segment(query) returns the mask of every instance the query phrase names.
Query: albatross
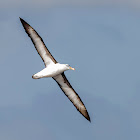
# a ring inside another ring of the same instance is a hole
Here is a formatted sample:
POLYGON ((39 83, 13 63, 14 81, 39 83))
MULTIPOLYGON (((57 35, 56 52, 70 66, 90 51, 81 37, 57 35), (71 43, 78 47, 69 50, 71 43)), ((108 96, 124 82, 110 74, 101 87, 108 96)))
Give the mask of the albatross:
POLYGON ((86 119, 90 121, 90 117, 87 111, 85 106, 80 98, 67 79, 64 73, 64 71, 71 70, 76 70, 69 65, 67 64, 61 64, 57 62, 51 54, 50 52, 45 45, 45 44, 39 34, 25 21, 21 18, 20 19, 20 20, 26 32, 31 39, 35 47, 35 48, 42 59, 45 65, 45 68, 39 72, 33 75, 32 78, 34 79, 38 79, 48 77, 52 77, 57 83, 64 93, 73 104, 76 108, 86 119))

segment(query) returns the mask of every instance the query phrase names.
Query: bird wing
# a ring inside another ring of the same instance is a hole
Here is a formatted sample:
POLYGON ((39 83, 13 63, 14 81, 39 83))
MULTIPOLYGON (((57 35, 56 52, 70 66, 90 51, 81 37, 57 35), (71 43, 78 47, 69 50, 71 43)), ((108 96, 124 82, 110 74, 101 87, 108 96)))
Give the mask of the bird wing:
POLYGON ((50 64, 54 63, 58 63, 57 62, 53 57, 45 45, 42 39, 36 31, 26 22, 22 19, 20 17, 20 20, 26 32, 31 39, 38 53, 41 57, 43 61, 44 62, 46 67, 50 64))
POLYGON ((58 83, 58 84, 62 90, 69 99, 80 113, 88 120, 90 121, 90 118, 85 106, 82 101, 78 95, 72 87, 66 77, 64 73, 63 73, 61 74, 60 74, 52 78, 58 83))

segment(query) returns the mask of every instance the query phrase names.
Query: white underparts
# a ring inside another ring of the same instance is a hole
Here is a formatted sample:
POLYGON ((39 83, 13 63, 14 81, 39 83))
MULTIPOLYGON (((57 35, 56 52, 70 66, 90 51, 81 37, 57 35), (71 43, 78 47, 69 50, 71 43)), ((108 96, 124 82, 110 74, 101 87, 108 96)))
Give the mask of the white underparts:
POLYGON ((69 70, 64 66, 66 65, 62 64, 56 63, 58 64, 52 64, 42 70, 41 71, 37 73, 32 76, 33 79, 38 79, 46 77, 53 77, 58 75, 62 73, 67 70, 69 70))

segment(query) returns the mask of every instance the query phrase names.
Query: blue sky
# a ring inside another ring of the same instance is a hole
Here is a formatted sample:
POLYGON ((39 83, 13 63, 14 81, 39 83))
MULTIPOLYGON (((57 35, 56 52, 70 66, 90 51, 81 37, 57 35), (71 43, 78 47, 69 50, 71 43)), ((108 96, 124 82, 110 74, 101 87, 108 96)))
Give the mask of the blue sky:
POLYGON ((140 102, 140 75, 139 73, 140 69, 139 63, 140 57, 139 53, 140 51, 140 18, 139 3, 134 1, 123 1, 115 3, 115 1, 100 1, 100 3, 90 1, 72 1, 65 2, 62 0, 60 2, 52 1, 41 1, 38 7, 38 1, 20 2, 15 1, 11 2, 9 0, 0 3, 1 7, 0 18, 0 36, 1 40, 0 63, 1 67, 0 90, 0 139, 7 140, 47 140, 72 140, 83 139, 94 140, 92 139, 101 140, 123 140, 140 139, 140 121, 140 102), (33 74, 43 69, 44 65, 41 59, 38 55, 31 41, 25 32, 20 22, 19 17, 23 18, 27 22, 34 27, 43 39, 47 47, 58 62, 63 63, 68 63, 77 70, 75 71, 67 71, 66 74, 73 87, 77 92, 86 106, 91 118, 91 124, 80 114, 66 97, 53 79, 49 78, 37 80, 32 79, 33 74))

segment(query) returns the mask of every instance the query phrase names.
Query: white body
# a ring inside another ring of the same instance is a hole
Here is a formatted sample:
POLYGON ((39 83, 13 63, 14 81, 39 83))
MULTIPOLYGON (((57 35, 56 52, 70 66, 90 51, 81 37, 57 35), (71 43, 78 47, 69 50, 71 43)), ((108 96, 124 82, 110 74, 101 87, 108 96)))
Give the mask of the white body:
POLYGON ((68 66, 67 68, 65 64, 61 64, 57 63, 55 64, 53 64, 49 65, 45 68, 39 72, 33 75, 32 77, 35 79, 37 79, 45 77, 53 77, 58 75, 62 73, 67 70, 68 70, 68 66))

